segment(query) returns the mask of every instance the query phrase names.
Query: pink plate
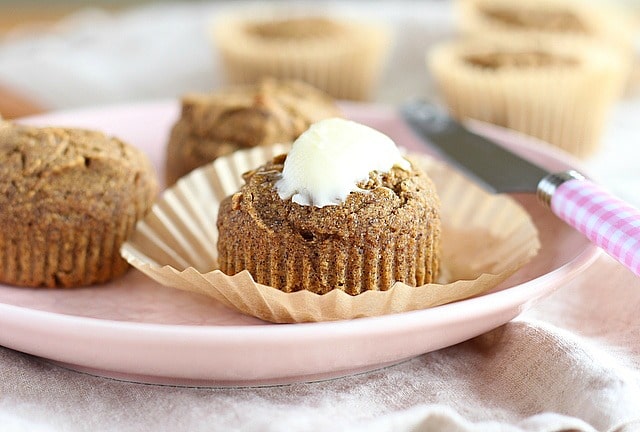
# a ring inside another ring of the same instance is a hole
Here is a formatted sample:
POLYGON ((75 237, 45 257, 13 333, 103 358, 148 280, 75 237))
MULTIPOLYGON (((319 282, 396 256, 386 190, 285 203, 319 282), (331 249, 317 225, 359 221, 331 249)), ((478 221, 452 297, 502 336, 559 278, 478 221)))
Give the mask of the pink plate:
MULTIPOLYGON (((538 299, 558 288, 593 262, 600 251, 541 206, 532 195, 517 195, 516 199, 530 212, 540 231, 542 249, 537 257, 492 293, 429 309, 385 316, 336 322, 281 325, 267 323, 231 311, 207 298, 161 286, 133 269, 124 278, 100 287, 70 290, 28 289, 0 285, 0 344, 90 373, 134 381, 186 385, 263 385, 327 379, 378 368, 466 340, 508 322, 538 299)), ((32 124, 89 127, 116 135, 147 152, 162 176, 165 146, 169 130, 178 115, 178 104, 172 100, 159 102, 58 112, 22 120, 32 124)), ((424 149, 389 107, 345 104, 344 110, 348 117, 379 129, 391 136, 400 145, 415 151, 424 149)), ((509 147, 555 171, 578 165, 574 160, 549 147, 495 127, 475 125, 478 130, 499 140, 509 147)))

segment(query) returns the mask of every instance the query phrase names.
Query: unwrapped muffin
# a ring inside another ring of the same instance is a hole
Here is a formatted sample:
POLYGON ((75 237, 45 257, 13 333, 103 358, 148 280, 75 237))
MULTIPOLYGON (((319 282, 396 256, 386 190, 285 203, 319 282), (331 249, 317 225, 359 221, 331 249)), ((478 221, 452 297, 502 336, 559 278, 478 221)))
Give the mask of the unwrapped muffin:
POLYGON ((282 142, 291 142, 295 139, 314 122, 329 117, 339 116, 340 112, 334 100, 322 91, 299 81, 283 81, 272 79, 264 79, 258 84, 227 88, 211 94, 194 94, 183 97, 181 117, 172 128, 168 144, 166 163, 166 181, 169 186, 179 178, 196 168, 239 149, 282 142))
POLYGON ((143 153, 119 140, 95 131, 49 127, 37 128, 0 121, 0 282, 13 285, 36 287, 75 287, 102 283, 121 275, 127 270, 128 264, 119 254, 120 246, 134 229, 135 224, 149 209, 157 192, 156 176, 148 159, 143 153))
POLYGON ((334 97, 344 99, 364 100, 370 98, 380 77, 389 47, 390 37, 386 29, 377 25, 317 16, 305 17, 263 18, 236 16, 217 20, 213 29, 213 38, 220 54, 228 81, 237 84, 253 83, 266 76, 272 76, 285 79, 298 79, 309 83, 327 92, 334 97))
POLYGON ((337 288, 353 295, 372 290, 383 291, 389 289, 398 280, 414 287, 434 282, 438 276, 440 256, 440 202, 432 182, 425 173, 402 157, 389 138, 365 126, 341 119, 328 119, 315 124, 295 141, 291 151, 244 175, 245 185, 237 192, 221 202, 218 214, 218 266, 229 276, 248 269, 256 282, 287 292, 306 290, 322 294, 337 288))
POLYGON ((620 93, 627 71, 619 55, 605 46, 595 43, 574 41, 568 44, 548 38, 519 38, 514 36, 505 40, 491 39, 468 39, 441 43, 430 50, 427 57, 428 68, 435 79, 442 97, 453 115, 460 119, 471 118, 505 126, 541 139, 579 156, 589 156, 598 149, 605 122, 611 107, 620 93))

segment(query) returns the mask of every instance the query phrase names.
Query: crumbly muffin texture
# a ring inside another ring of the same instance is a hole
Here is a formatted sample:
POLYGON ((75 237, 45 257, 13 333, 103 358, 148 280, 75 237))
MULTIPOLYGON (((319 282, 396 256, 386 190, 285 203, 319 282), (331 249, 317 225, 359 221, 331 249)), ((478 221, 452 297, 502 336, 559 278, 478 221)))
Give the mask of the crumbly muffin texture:
POLYGON ((387 173, 371 172, 368 180, 358 185, 365 191, 351 193, 343 204, 322 207, 304 206, 280 198, 274 186, 281 174, 286 156, 281 156, 244 175, 245 184, 240 191, 222 200, 217 221, 219 234, 218 247, 218 262, 221 270, 228 275, 247 269, 257 282, 288 292, 305 289, 322 294, 338 288, 353 296, 368 290, 388 290, 396 280, 417 286, 435 281, 438 275, 440 256, 440 227, 439 200, 431 180, 418 168, 407 171, 394 167, 387 173))
POLYGON ((171 185, 179 178, 194 169, 237 150, 262 145, 292 142, 313 123, 326 118, 340 116, 340 111, 332 98, 314 87, 298 81, 285 81, 266 79, 255 85, 233 87, 208 95, 191 94, 183 97, 181 117, 172 129, 167 149, 166 170, 167 184, 171 185))
POLYGON ((0 127, 0 282, 19 286, 72 287, 102 283, 123 274, 129 267, 119 254, 119 248, 133 228, 135 223, 150 207, 157 192, 157 180, 151 164, 143 153, 119 140, 95 131, 54 127, 38 128, 4 122, 0 127))

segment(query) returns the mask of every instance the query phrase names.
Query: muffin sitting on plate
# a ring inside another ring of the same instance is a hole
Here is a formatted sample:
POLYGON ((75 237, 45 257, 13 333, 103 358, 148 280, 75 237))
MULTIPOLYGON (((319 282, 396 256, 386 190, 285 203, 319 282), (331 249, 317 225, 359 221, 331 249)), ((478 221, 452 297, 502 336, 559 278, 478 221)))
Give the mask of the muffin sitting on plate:
POLYGON ((119 140, 95 131, 52 127, 39 128, 14 124, 0 120, 0 283, 32 287, 78 287, 106 282, 123 274, 129 266, 119 253, 120 246, 134 229, 136 223, 150 207, 157 193, 156 175, 147 157, 140 151, 119 140))
POLYGON ((435 282, 438 273, 440 254, 440 225, 439 200, 432 182, 424 172, 402 157, 391 139, 369 127, 346 120, 334 118, 318 122, 296 140, 288 154, 276 158, 244 175, 245 185, 236 193, 222 201, 218 215, 218 265, 224 273, 231 275, 247 269, 258 283, 269 285, 285 292, 307 290, 320 294, 339 288, 352 296, 370 290, 387 291, 396 280, 414 286, 435 282))
POLYGON ((291 145, 259 146, 224 156, 184 177, 179 184, 167 190, 154 208, 154 212, 141 221, 121 251, 128 261, 145 273, 165 285, 211 297, 243 313, 272 322, 328 321, 396 313, 439 305, 477 295, 497 286, 537 253, 539 246, 537 232, 527 212, 508 196, 488 194, 450 167, 425 155, 402 156, 391 138, 364 125, 333 117, 314 124, 291 145))
POLYGON ((193 94, 183 97, 181 116, 172 129, 168 143, 166 165, 166 181, 169 186, 192 170, 239 149, 282 142, 291 142, 313 123, 324 118, 339 116, 340 112, 334 100, 323 92, 309 85, 296 81, 282 81, 271 79, 264 79, 259 84, 227 88, 211 94, 193 94))

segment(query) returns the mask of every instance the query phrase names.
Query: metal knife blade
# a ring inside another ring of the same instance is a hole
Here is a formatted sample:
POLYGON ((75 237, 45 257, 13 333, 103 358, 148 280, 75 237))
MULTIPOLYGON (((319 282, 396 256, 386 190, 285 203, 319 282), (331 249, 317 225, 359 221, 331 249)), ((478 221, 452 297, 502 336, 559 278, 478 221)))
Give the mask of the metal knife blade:
POLYGON ((431 143, 440 154, 444 158, 491 192, 503 193, 510 192, 536 192, 539 183, 549 172, 507 150, 501 146, 483 137, 472 132, 450 117, 445 110, 435 105, 420 101, 411 101, 402 106, 400 111, 403 117, 416 133, 431 143), (500 169, 507 166, 508 170, 500 169))
POLYGON ((468 130, 454 120, 443 110, 431 104, 419 101, 413 101, 401 107, 401 114, 414 131, 438 150, 442 156, 489 190, 497 192, 536 192, 538 197, 555 215, 580 232, 640 277, 640 210, 619 199, 603 188, 573 170, 556 173, 552 173, 512 153, 501 146, 468 130))

